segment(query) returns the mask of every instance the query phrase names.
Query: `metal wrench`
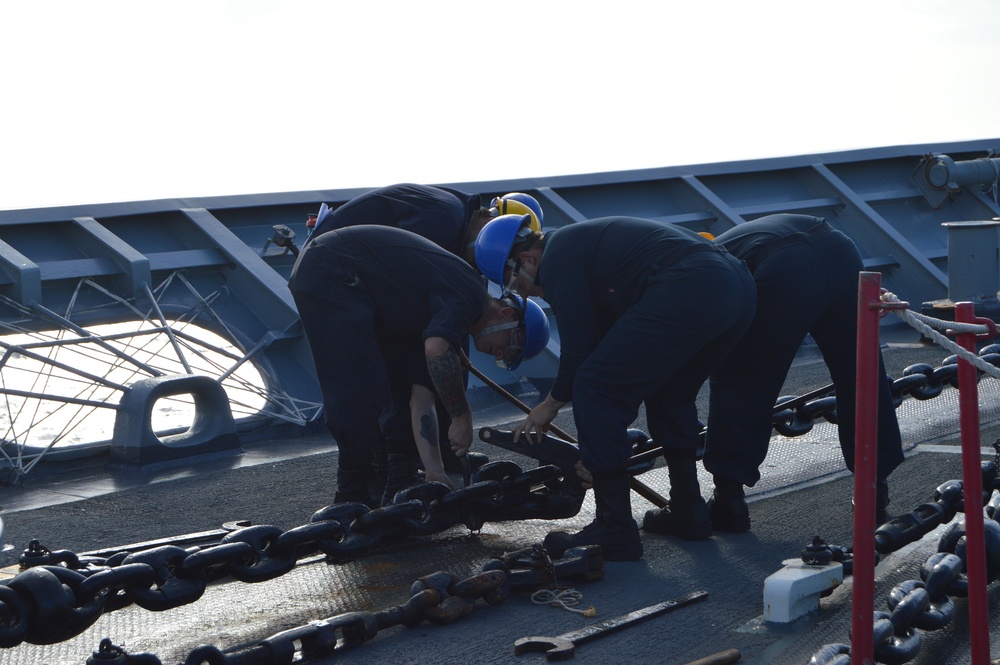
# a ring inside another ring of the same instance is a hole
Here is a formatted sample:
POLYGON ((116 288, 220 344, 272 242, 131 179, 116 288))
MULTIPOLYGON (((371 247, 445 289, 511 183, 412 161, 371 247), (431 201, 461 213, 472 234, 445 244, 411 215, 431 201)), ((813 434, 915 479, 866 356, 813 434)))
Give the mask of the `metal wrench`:
POLYGON ((518 639, 514 646, 515 655, 520 655, 528 651, 544 651, 548 661, 571 659, 575 654, 575 646, 598 638, 686 605, 702 600, 708 596, 708 591, 697 591, 611 619, 605 620, 579 630, 569 632, 555 637, 539 636, 531 636, 518 639))

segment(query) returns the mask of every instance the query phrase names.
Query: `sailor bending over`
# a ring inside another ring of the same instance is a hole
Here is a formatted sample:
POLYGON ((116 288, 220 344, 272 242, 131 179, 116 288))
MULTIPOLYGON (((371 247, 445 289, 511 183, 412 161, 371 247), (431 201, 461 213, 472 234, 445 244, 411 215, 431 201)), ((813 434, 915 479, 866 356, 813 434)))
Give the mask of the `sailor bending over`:
MULTIPOLYGON (((760 478, 759 468, 766 456, 772 432, 772 413, 789 368, 807 334, 813 337, 830 372, 835 391, 839 441, 847 468, 854 471, 857 315, 859 273, 864 263, 853 241, 820 218, 797 214, 776 214, 746 222, 718 236, 714 241, 748 264, 757 287, 757 309, 753 324, 710 379, 710 401, 704 466, 713 476, 715 488, 708 507, 714 529, 736 533, 750 529, 750 516, 744 497, 744 486, 753 486, 760 478)), ((881 354, 879 358, 876 518, 880 524, 888 520, 888 476, 903 460, 900 431, 881 354)))
MULTIPOLYGON (((323 203, 317 215, 316 225, 307 244, 328 231, 360 225, 381 225, 404 229, 426 238, 474 266, 474 242, 479 232, 488 221, 506 211, 531 214, 533 230, 540 230, 542 211, 537 201, 528 194, 512 193, 493 199, 489 208, 482 206, 482 196, 444 187, 409 183, 400 183, 373 189, 333 209, 323 203)), ((450 425, 448 410, 439 403, 435 410, 440 419, 437 428, 443 461, 447 470, 459 471, 462 464, 452 451, 446 435, 450 425)), ((384 484, 388 475, 388 461, 384 443, 377 448, 375 470, 384 484)), ((467 354, 469 350, 467 338, 462 350, 467 354)), ((463 380, 468 386, 468 373, 463 371, 463 380)), ((426 410, 423 403, 414 405, 426 410)))
POLYGON ((531 214, 533 230, 541 230, 541 207, 535 199, 526 194, 514 193, 493 199, 489 208, 482 205, 481 196, 443 187, 409 183, 400 183, 374 189, 359 196, 332 210, 325 204, 321 206, 310 241, 328 231, 358 225, 376 224, 401 228, 422 236, 474 265, 474 242, 480 230, 491 218, 507 213, 531 214))
POLYGON ((366 225, 325 232, 306 245, 295 263, 289 282, 312 353, 323 396, 325 422, 339 447, 337 501, 372 502, 369 478, 373 452, 384 435, 390 461, 390 473, 381 503, 389 503, 397 491, 416 481, 408 461, 415 437, 428 480, 448 483, 437 443, 437 418, 416 408, 411 422, 409 400, 422 400, 432 412, 435 394, 452 417, 447 437, 458 456, 464 455, 472 444, 472 418, 463 383, 461 350, 464 336, 472 333, 476 349, 496 357, 498 362, 511 370, 543 349, 548 341, 548 321, 538 305, 512 295, 499 299, 491 297, 481 276, 461 259, 416 234, 389 226, 366 225))
POLYGON ((696 458, 700 429, 695 399, 701 386, 750 324, 756 306, 753 279, 742 263, 718 245, 681 227, 631 217, 613 217, 575 223, 544 234, 532 232, 523 216, 501 216, 487 224, 476 241, 476 264, 488 278, 525 296, 543 296, 555 312, 561 343, 560 365, 552 390, 514 431, 515 437, 546 429, 561 407, 572 400, 582 465, 591 474, 596 504, 596 520, 578 533, 551 532, 543 544, 554 557, 575 546, 600 544, 607 560, 632 560, 642 557, 642 541, 631 509, 629 475, 625 466, 632 452, 627 432, 645 403, 649 435, 664 447, 670 478, 670 509, 649 511, 642 527, 648 532, 671 534, 690 539, 706 539, 712 533, 708 512, 698 484, 696 458))

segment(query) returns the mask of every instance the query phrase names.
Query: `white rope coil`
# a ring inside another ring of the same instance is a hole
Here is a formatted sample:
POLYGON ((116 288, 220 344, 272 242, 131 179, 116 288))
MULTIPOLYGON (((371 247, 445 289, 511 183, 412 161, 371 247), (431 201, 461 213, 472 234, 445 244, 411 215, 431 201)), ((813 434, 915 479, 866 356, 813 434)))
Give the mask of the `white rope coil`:
POLYGON ((536 604, 551 605, 590 617, 596 616, 596 609, 592 606, 585 610, 577 609, 575 606, 579 604, 582 599, 582 593, 573 588, 552 590, 546 589, 540 589, 534 592, 531 596, 532 602, 536 604))

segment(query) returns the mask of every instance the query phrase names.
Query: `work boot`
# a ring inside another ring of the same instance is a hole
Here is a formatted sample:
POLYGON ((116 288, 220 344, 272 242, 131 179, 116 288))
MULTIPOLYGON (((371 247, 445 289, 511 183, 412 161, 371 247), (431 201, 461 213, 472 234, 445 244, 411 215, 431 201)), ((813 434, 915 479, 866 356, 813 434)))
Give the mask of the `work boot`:
POLYGON ((553 531, 546 535, 543 545, 551 557, 558 558, 571 548, 589 545, 599 545, 602 549, 603 558, 608 561, 629 561, 641 559, 643 555, 643 545, 637 525, 632 515, 629 480, 631 476, 622 468, 613 472, 593 473, 593 488, 596 508, 594 521, 578 532, 553 531))
POLYGON ((401 490, 421 482, 420 478, 416 476, 410 455, 406 453, 388 453, 387 458, 387 480, 381 500, 381 506, 391 505, 395 496, 401 490))
POLYGON ((369 495, 369 483, 370 469, 359 469, 345 468, 338 465, 337 482, 337 488, 334 499, 334 503, 361 503, 373 508, 373 503, 369 495))
MULTIPOLYGON (((876 481, 875 514, 876 526, 880 526, 890 521, 893 516, 887 512, 887 508, 890 502, 887 480, 883 479, 876 481)), ((854 505, 854 500, 852 496, 852 510, 854 505)))
POLYGON ((701 540, 709 538, 712 534, 712 524, 706 503, 701 493, 697 475, 696 449, 683 449, 665 452, 670 482, 669 507, 648 510, 645 516, 642 529, 650 533, 676 536, 686 540, 701 540))
POLYGON ((883 479, 876 482, 876 498, 875 502, 876 514, 876 522, 879 527, 892 519, 892 515, 888 513, 887 508, 890 502, 887 480, 883 479))
POLYGON ((749 531, 751 527, 750 517, 742 483, 722 477, 716 476, 714 479, 715 487, 712 498, 707 501, 708 512, 713 529, 722 532, 737 533, 749 531))

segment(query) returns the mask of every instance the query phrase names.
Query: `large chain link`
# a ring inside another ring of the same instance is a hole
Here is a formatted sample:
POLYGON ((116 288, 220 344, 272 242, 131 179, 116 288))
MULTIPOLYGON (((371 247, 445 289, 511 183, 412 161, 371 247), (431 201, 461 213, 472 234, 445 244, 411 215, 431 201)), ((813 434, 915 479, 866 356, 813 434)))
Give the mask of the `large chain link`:
MULTIPOLYGON (((907 580, 893 587, 887 598, 888 611, 874 611, 873 635, 875 660, 880 663, 899 665, 915 660, 919 653, 922 631, 941 630, 955 617, 956 607, 953 597, 968 597, 965 522, 957 522, 950 525, 939 540, 937 551, 922 564, 918 579, 907 580)), ((922 504, 909 513, 894 518, 876 530, 877 554, 886 554, 918 540, 937 527, 952 521, 956 514, 965 511, 962 481, 950 480, 936 488, 934 501, 922 504)), ((976 504, 976 510, 986 505, 984 528, 987 568, 987 584, 1000 578, 1000 495, 993 492, 1000 488, 997 465, 1000 458, 1000 439, 994 445, 998 459, 982 463, 983 497, 976 504)), ((850 549, 828 546, 817 538, 803 553, 805 563, 824 563, 834 560, 844 561, 846 574, 850 574, 850 549)), ((850 646, 842 643, 826 644, 811 657, 809 665, 851 665, 850 646)))
MULTIPOLYGON (((250 583, 273 579, 293 569, 302 558, 322 551, 330 561, 350 561, 408 537, 432 535, 460 523, 477 532, 486 522, 532 519, 562 519, 577 515, 585 494, 573 470, 547 464, 525 471, 514 462, 501 461, 484 464, 469 487, 451 490, 441 483, 421 483, 398 493, 391 504, 373 510, 360 503, 335 504, 316 511, 307 524, 285 531, 273 526, 248 526, 228 533, 219 544, 208 547, 166 545, 139 552, 121 553, 104 559, 81 557, 66 550, 50 551, 33 540, 20 563, 29 569, 0 586, 0 649, 22 643, 53 644, 81 634, 104 613, 134 604, 152 611, 171 609, 200 599, 210 581, 227 576, 250 583)), ((924 505, 880 528, 875 535, 878 552, 893 551, 953 518, 951 502, 962 493, 959 481, 938 488, 940 500, 924 505)), ((891 385, 897 407, 906 395, 922 400, 938 397, 946 385, 957 386, 957 359, 952 355, 937 369, 925 364, 910 365, 891 385)), ((774 429, 785 436, 798 436, 809 432, 818 416, 836 424, 835 396, 827 393, 813 399, 782 397, 773 418, 774 429)), ((978 355, 993 366, 1000 366, 1000 344, 983 348, 978 355)), ((849 550, 843 551, 845 566, 850 566, 849 550)))
MULTIPOLYGON (((957 356, 951 355, 944 359, 941 366, 935 368, 928 364, 921 363, 908 366, 904 369, 900 378, 891 380, 890 385, 894 405, 898 408, 907 395, 919 400, 928 400, 939 396, 946 386, 958 387, 958 371, 957 356)), ((773 429, 783 436, 794 437, 803 435, 812 430, 815 420, 820 417, 836 425, 836 399, 831 386, 827 394, 807 401, 794 396, 783 396, 779 400, 772 418, 773 429), (789 404, 787 408, 780 408, 782 404, 789 404)), ((990 344, 980 350, 978 356, 985 363, 1000 368, 1000 344, 990 344)), ((979 377, 984 373, 980 369, 979 377)))
POLYGON ((150 611, 164 611, 201 599, 210 581, 228 576, 247 583, 263 582, 290 572, 303 558, 322 552, 330 562, 350 561, 407 538, 438 533, 460 523, 477 532, 485 522, 532 519, 561 519, 577 515, 585 494, 574 473, 549 464, 525 471, 511 461, 484 464, 469 487, 453 490, 440 483, 421 483, 398 493, 391 504, 373 510, 361 503, 339 503, 316 510, 308 523, 285 531, 270 525, 247 526, 227 533, 218 544, 207 547, 164 545, 136 552, 124 552, 105 558, 82 557, 65 550, 50 551, 34 540, 20 562, 27 569, 0 586, 0 649, 23 643, 52 644, 70 639, 86 630, 104 613, 135 604, 150 611))
MULTIPOLYGON (((403 603, 380 611, 352 611, 284 630, 253 645, 226 653, 214 645, 199 646, 189 653, 182 665, 285 665, 295 662, 306 662, 338 654, 371 640, 381 631, 398 626, 413 627, 426 621, 442 626, 457 621, 471 613, 479 599, 492 606, 504 603, 511 591, 511 572, 501 560, 494 559, 484 564, 478 574, 461 580, 452 573, 441 571, 417 579, 410 588, 410 599, 403 603)), ((163 665, 161 659, 150 653, 130 654, 105 638, 92 657, 87 660, 87 665, 163 665)))

